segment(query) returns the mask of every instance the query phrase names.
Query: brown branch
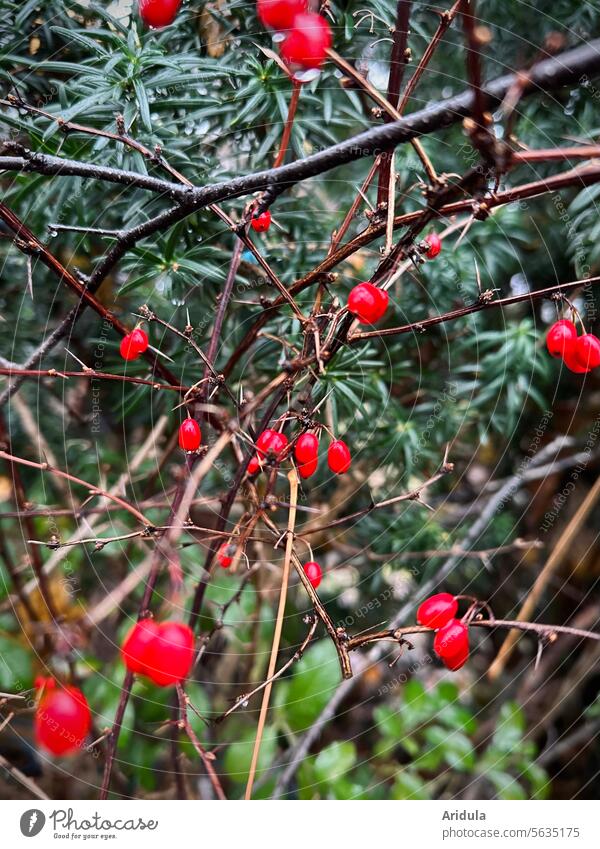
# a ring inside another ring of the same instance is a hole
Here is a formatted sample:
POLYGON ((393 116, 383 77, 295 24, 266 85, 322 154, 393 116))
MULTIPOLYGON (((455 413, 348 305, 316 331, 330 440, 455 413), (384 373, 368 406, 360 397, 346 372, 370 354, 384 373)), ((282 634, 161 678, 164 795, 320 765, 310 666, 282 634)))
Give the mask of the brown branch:
POLYGON ((488 162, 493 163, 493 138, 488 130, 492 122, 492 117, 486 110, 486 102, 481 63, 481 48, 484 42, 480 36, 475 15, 476 0, 463 0, 461 12, 467 44, 466 52, 469 83, 473 94, 472 116, 467 119, 467 128, 474 145, 488 162))
POLYGON ((335 254, 343 238, 356 214, 361 202, 364 202, 364 196, 379 168, 379 157, 377 157, 372 164, 370 169, 346 215, 339 229, 334 231, 328 253, 328 256, 335 254))
POLYGON ((422 56, 413 74, 407 83, 398 106, 398 111, 403 114, 409 100, 428 65, 445 33, 452 23, 463 0, 457 0, 450 9, 440 14, 440 20, 437 29, 422 56))
MULTIPOLYGON (((0 408, 0 455, 7 463, 11 481, 15 505, 19 511, 24 512, 23 523, 27 534, 32 536, 35 532, 35 526, 31 517, 26 514, 25 508, 28 503, 18 464, 19 460, 10 453, 2 450, 2 446, 11 447, 10 438, 2 410, 0 408)), ((54 621, 59 621, 59 615, 44 571, 41 555, 35 547, 26 550, 35 577, 35 581, 47 610, 54 621)), ((15 583, 15 588, 23 595, 27 595, 19 577, 15 583)), ((13 572, 13 582, 17 573, 13 572)), ((35 615, 31 621, 37 621, 35 615)))
MULTIPOLYGON (((593 632, 568 626, 524 622, 515 620, 504 620, 494 619, 482 620, 475 619, 466 623, 470 627, 479 627, 491 630, 498 628, 534 633, 540 638, 551 640, 558 634, 562 634, 600 641, 600 633, 593 632)), ((411 625, 406 627, 394 628, 357 636, 348 640, 348 647, 350 651, 356 650, 370 643, 384 641, 403 642, 406 636, 417 634, 434 633, 433 629, 417 625, 411 625)))
MULTIPOLYGON (((383 97, 375 87, 370 84, 366 78, 359 73, 353 65, 344 59, 332 49, 328 49, 327 53, 330 59, 349 77, 353 79, 357 86, 364 90, 385 114, 386 120, 391 121, 402 121, 402 115, 389 100, 383 97)), ((410 140, 410 143, 421 160, 428 176, 432 183, 438 183, 437 175, 419 140, 415 138, 410 140)), ((393 151, 380 154, 377 159, 380 167, 380 180, 385 171, 382 167, 387 161, 391 162, 393 151)), ((378 196, 378 207, 384 207, 387 202, 388 192, 384 192, 385 197, 382 201, 378 196)), ((390 177, 388 168, 388 182, 390 177)))
POLYGON ((182 726, 191 743, 200 756, 209 778, 216 796, 220 800, 226 800, 226 796, 213 764, 214 756, 204 748, 192 727, 188 717, 187 710, 190 703, 189 698, 182 688, 180 683, 176 687, 182 726))
POLYGON ((0 458, 15 463, 40 470, 72 482, 85 487, 91 496, 99 496, 111 500, 132 515, 148 529, 153 529, 152 523, 138 510, 126 501, 118 496, 99 487, 94 486, 88 482, 61 470, 50 466, 46 463, 40 463, 15 456, 5 451, 0 450, 0 458))
POLYGON ((50 800, 50 797, 43 791, 39 787, 35 782, 7 760, 4 756, 0 754, 0 767, 4 768, 16 781, 32 793, 36 798, 43 800, 50 800))
MULTIPOLYGON (((408 40, 411 5, 411 0, 397 0, 395 25, 392 32, 392 45, 390 57, 390 69, 386 101, 395 111, 398 105, 404 72, 410 57, 408 49, 408 40)), ((377 199, 377 205, 388 203, 389 193, 391 158, 394 151, 385 151, 382 156, 380 162, 377 199)), ((392 116, 386 108, 384 117, 384 121, 388 122, 399 119, 401 113, 392 116)))
MULTIPOLYGON (((184 478, 177 488, 171 506, 168 523, 172 528, 165 537, 159 541, 153 553, 151 567, 138 613, 138 621, 144 616, 149 608, 159 576, 166 563, 170 563, 172 546, 183 529, 183 520, 186 516, 195 491, 201 479, 211 468, 215 458, 231 439, 232 433, 224 432, 201 461, 189 480, 184 478)), ((124 716, 131 693, 133 674, 128 671, 123 683, 111 731, 108 737, 106 762, 99 799, 106 799, 109 791, 113 763, 124 716)))
POLYGON ((297 534, 301 537, 324 531, 355 520, 362 518, 376 510, 391 506, 401 502, 410 501, 420 503, 422 494, 426 489, 448 474, 452 472, 454 467, 452 463, 448 463, 446 455, 439 471, 433 475, 427 480, 409 492, 374 503, 351 514, 339 518, 329 523, 314 527, 310 527, 305 530, 300 528, 297 534))
POLYGON ((551 298, 556 295, 572 291, 583 286, 592 285, 600 282, 600 277, 591 277, 530 292, 498 299, 488 299, 484 296, 474 304, 453 310, 433 317, 394 328, 387 328, 377 331, 368 331, 356 333, 349 339, 349 343, 376 337, 396 336, 411 332, 416 332, 420 333, 433 326, 460 318, 480 311, 509 306, 526 301, 534 302, 540 299, 551 298))
POLYGON ((559 148, 534 150, 527 149, 527 150, 512 151, 511 155, 512 161, 515 164, 534 162, 542 162, 559 161, 573 159, 592 159, 600 157, 600 145, 590 144, 559 148))
POLYGON ((15 366, 8 368, 0 367, 0 374, 10 377, 60 378, 64 379, 73 377, 121 382, 148 386, 155 390, 165 390, 186 393, 192 387, 175 384, 164 384, 152 380, 125 375, 97 372, 91 368, 84 371, 66 371, 54 369, 28 369, 15 366))
POLYGON ((276 168, 283 164, 289 144, 293 125, 300 95, 303 84, 294 78, 292 80, 292 91, 288 108, 288 112, 279 148, 273 167, 276 168))
MULTIPOLYGON (((301 561, 296 554, 292 551, 292 562, 297 575, 305 590, 316 614, 325 627, 336 649, 343 679, 348 679, 352 677, 352 667, 344 640, 345 634, 336 628, 319 597, 317 592, 310 582, 305 572, 301 561)), ((281 532, 265 513, 262 520, 273 532, 276 539, 280 540, 282 536, 281 532)))
MULTIPOLYGON (((153 191, 179 202, 179 206, 172 211, 172 221, 178 220, 191 212, 225 200, 247 195, 267 188, 269 196, 263 199, 266 205, 278 194, 301 182, 338 166, 372 155, 377 151, 390 150, 398 145, 458 122, 470 114, 472 107, 472 90, 467 91, 397 121, 373 128, 328 148, 286 165, 200 188, 195 188, 118 169, 86 164, 21 149, 16 156, 0 156, 0 169, 23 172, 32 171, 49 175, 80 176, 153 191)), ((550 90, 577 82, 584 74, 591 75, 600 70, 599 41, 593 40, 586 44, 539 62, 529 72, 523 96, 539 90, 550 90)), ((485 94, 490 107, 500 103, 519 77, 515 72, 486 83, 485 94)), ((5 148, 15 148, 15 143, 5 143, 5 148)))
MULTIPOLYGON (((25 254, 37 256, 43 264, 57 276, 59 281, 63 281, 78 295, 80 303, 91 306, 97 314, 123 336, 129 334, 129 329, 95 297, 91 288, 81 283, 50 251, 5 204, 0 201, 0 218, 14 235, 15 246, 25 254)), ((151 350, 147 350, 143 356, 152 366, 154 370, 161 374, 169 383, 178 384, 176 379, 151 350)))

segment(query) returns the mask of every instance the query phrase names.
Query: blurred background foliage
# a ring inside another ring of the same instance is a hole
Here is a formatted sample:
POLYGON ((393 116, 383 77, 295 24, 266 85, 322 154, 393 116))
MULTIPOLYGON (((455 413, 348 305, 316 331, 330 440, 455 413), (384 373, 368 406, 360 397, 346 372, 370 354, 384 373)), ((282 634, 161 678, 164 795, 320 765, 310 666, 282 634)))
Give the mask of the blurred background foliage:
MULTIPOLYGON (((469 316, 438 328, 341 351, 322 376, 314 399, 328 398, 325 421, 354 448, 352 480, 332 480, 323 469, 303 487, 302 503, 340 515, 410 488, 437 469, 447 442, 457 471, 427 494, 432 513, 410 504, 376 512, 337 533, 312 536, 315 554, 327 571, 320 593, 335 622, 348 622, 352 632, 385 622, 444 561, 442 553, 459 544, 480 510, 471 506, 489 480, 512 474, 529 452, 542 421, 541 445, 567 433, 581 446, 597 430, 598 378, 562 374, 543 349, 544 329, 555 313, 554 304, 538 302, 469 316)), ((119 113, 129 133, 199 185, 270 167, 276 155, 290 96, 290 82, 262 49, 271 46, 250 2, 186 2, 175 24, 160 32, 144 31, 128 3, 0 2, 0 81, 4 97, 12 91, 49 114, 37 117, 15 108, 1 109, 2 134, 36 151, 158 175, 154 165, 123 145, 60 129, 58 118, 113 131, 119 113)), ((545 798, 597 794, 597 653, 585 647, 550 648, 543 682, 531 668, 537 646, 524 639, 501 681, 491 684, 484 676, 501 638, 486 636, 468 666, 449 680, 421 640, 390 669, 385 661, 370 668, 302 764, 291 791, 299 798, 545 798), (552 756, 554 742, 573 732, 582 738, 576 749, 552 756)), ((598 185, 497 209, 487 220, 451 233, 438 260, 410 270, 394 286, 386 323, 403 325, 474 301, 480 287, 509 295, 599 273, 598 185)), ((36 457, 49 450, 63 469, 90 481, 114 484, 161 415, 167 418, 164 443, 137 470, 126 490, 132 501, 167 500, 182 471, 170 437, 181 416, 170 393, 107 382, 99 387, 100 435, 91 433, 92 398, 87 381, 27 381, 18 396, 39 423, 45 444, 36 442, 22 410, 13 403, 4 412, 15 454, 36 457)), ((182 329, 190 321, 199 345, 205 345, 233 246, 233 235, 206 209, 132 250, 99 291, 103 301, 129 324, 142 303, 182 329)), ((193 705, 208 720, 265 673, 281 554, 258 546, 247 553, 264 565, 220 623, 222 607, 236 593, 241 575, 218 574, 208 590, 201 630, 218 628, 188 689, 193 705)), ((3 200, 66 262, 89 274, 110 244, 110 237, 61 230, 61 225, 121 230, 156 215, 168 202, 147 193, 80 178, 2 175, 3 200)), ((543 548, 461 559, 444 588, 490 599, 498 617, 514 615, 541 565, 598 473, 594 455, 548 534, 539 528, 570 469, 554 474, 537 490, 534 482, 505 504, 476 544, 478 551, 542 536, 543 548)), ((305 183, 277 199, 269 233, 252 237, 281 279, 288 285, 321 262, 371 163, 363 160, 305 183)), ((487 77, 530 65, 551 48, 567 48, 599 35, 598 3, 569 0, 554 3, 487 0, 480 12, 492 38, 485 64, 487 77)), ((287 751, 317 718, 340 680, 332 645, 320 639, 274 688, 274 706, 261 751, 259 793, 268 797, 287 751)), ((67 312, 72 296, 35 262, 32 295, 27 291, 26 259, 1 239, 0 357, 21 364, 67 312)), ((119 793, 163 795, 169 791, 168 694, 138 680, 119 743, 119 793)), ((301 157, 373 125, 370 105, 358 91, 340 85, 340 73, 328 63, 319 78, 303 87, 287 159, 301 157)), ((598 86, 583 79, 577 87, 520 102, 514 131, 519 143, 536 148, 594 140, 598 134, 598 86)), ((53 591, 67 622, 75 623, 147 553, 138 542, 71 548, 53 578, 53 591)), ((71 654, 101 729, 111 724, 123 675, 116 647, 139 607, 142 585, 71 654)), ((385 93, 394 2, 330 3, 337 49, 385 93)), ((25 691, 48 662, 60 671, 66 660, 46 657, 24 612, 10 608, 8 573, 0 562, 0 691, 25 691)), ((545 598, 542 620, 559 622, 593 614, 599 570, 594 517, 545 598)), ((243 794, 258 711, 256 700, 215 729, 192 714, 195 731, 217 751, 217 767, 232 798, 243 794)), ((290 347, 302 345, 301 329, 284 309, 267 322, 264 335, 234 369, 230 384, 249 397, 279 372, 290 347)), ((88 310, 69 339, 44 359, 44 368, 77 369, 76 360, 122 374, 117 337, 88 310)), ((259 298, 273 295, 250 253, 244 254, 216 363, 221 368, 261 310, 259 298)), ((463 35, 456 23, 446 35, 406 111, 412 111, 465 89, 463 35)), ((476 161, 460 125, 423 140, 438 172, 462 173, 476 161)), ((25 711, 0 738, 2 750, 54 790, 59 779, 30 749, 30 718, 25 711)), ((396 151, 398 213, 421 208, 423 168, 408 145, 396 151)), ((178 338, 151 325, 151 341, 186 385, 200 379, 203 366, 178 338)), ((341 264, 330 292, 344 301, 351 286, 371 274, 381 256, 378 241, 341 264)), ((71 495, 46 476, 23 470, 27 499, 33 506, 71 506, 71 495)), ((409 42, 415 67, 439 20, 431 3, 414 2, 409 42)), ((307 602, 301 589, 291 591, 283 652, 293 651, 302 640, 307 602)), ((0 531, 6 555, 30 576, 24 552, 30 529, 4 518, 0 531)), ((101 764, 82 757, 62 796, 93 795, 101 764)), ((37 539, 69 538, 76 525, 69 515, 32 520, 37 539)), ((202 572, 203 545, 182 547, 187 603, 202 572)), ((202 493, 216 498, 232 479, 235 463, 217 462, 202 493)), ((510 173, 511 186, 556 172, 556 165, 534 164, 510 173)), ((132 529, 126 516, 113 514, 95 526, 107 535, 132 529)), ((6 468, 0 470, 0 511, 14 511, 6 468)), ((575 299, 593 330, 597 309, 590 292, 575 299)), ((215 502, 194 508, 199 525, 214 521, 215 502)), ((351 237, 366 226, 363 206, 348 232, 351 237)), ((181 743, 193 775, 198 760, 189 745, 181 743)), ((0 793, 11 796, 21 791, 0 777, 0 793)), ((146 509, 153 522, 165 517, 164 506, 146 509)), ((144 377, 148 367, 140 360, 126 370, 144 377)), ((242 200, 224 206, 234 218, 242 213, 242 200)), ((314 290, 299 296, 300 307, 311 306, 314 290)))

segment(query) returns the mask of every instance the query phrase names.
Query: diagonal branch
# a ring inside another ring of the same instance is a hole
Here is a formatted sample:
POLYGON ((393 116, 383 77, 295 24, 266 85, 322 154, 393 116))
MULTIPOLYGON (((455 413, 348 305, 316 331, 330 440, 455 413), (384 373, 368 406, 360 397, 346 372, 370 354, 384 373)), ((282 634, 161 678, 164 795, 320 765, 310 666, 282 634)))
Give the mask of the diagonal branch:
MULTIPOLYGON (((20 155, 0 156, 0 170, 27 172, 66 176, 72 175, 150 190, 183 204, 189 212, 226 200, 244 196, 256 191, 267 189, 263 207, 279 194, 300 182, 344 164, 388 150, 419 137, 456 124, 472 113, 474 93, 469 89, 459 94, 383 126, 375 127, 296 162, 200 188, 194 188, 128 171, 84 163, 49 155, 22 151, 20 155)), ((550 91, 579 81, 583 75, 594 76, 600 72, 600 38, 542 61, 529 72, 522 94, 527 97, 538 92, 550 91)), ((519 73, 508 74, 486 83, 484 92, 489 109, 499 105, 507 93, 520 78, 519 73)))

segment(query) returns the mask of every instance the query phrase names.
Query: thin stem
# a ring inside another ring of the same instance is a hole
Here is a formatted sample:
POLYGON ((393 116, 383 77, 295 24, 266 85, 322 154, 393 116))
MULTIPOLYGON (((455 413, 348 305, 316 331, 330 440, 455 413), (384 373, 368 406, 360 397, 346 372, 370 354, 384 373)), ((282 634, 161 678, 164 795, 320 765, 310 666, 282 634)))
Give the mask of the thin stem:
POLYGON ((187 710, 190 703, 189 698, 182 688, 181 684, 177 684, 176 688, 180 712, 184 730, 201 759, 208 775, 216 796, 220 800, 226 800, 226 796, 213 764, 214 756, 205 750, 192 727, 188 717, 187 710))
MULTIPOLYGON (((483 620, 474 619, 467 623, 469 627, 479 627, 491 630, 496 628, 535 633, 538 637, 551 640, 558 634, 565 634, 591 640, 600 641, 600 633, 593 632, 568 626, 525 622, 516 620, 505 620, 493 619, 483 620)), ((434 633, 433 629, 423 626, 411 625, 357 636, 348 640, 348 650, 353 651, 373 642, 388 641, 401 642, 408 636, 416 634, 434 633)))
POLYGON ((349 343, 376 337, 396 336, 411 332, 421 332, 433 326, 460 318, 470 314, 485 310, 505 307, 526 301, 534 302, 541 299, 551 298, 556 295, 574 290, 582 286, 593 285, 600 282, 600 276, 578 280, 517 295, 496 299, 482 298, 474 304, 432 317, 395 328, 387 328, 377 331, 368 331, 355 333, 350 339, 349 343))
POLYGON ((92 369, 87 369, 83 371, 59 371, 55 369, 28 369, 15 366, 8 368, 0 367, 0 375, 5 375, 9 377, 36 378, 60 378, 64 379, 72 377, 112 381, 148 386, 157 391, 161 390, 174 391, 180 393, 186 393, 192 387, 175 384, 164 384, 149 379, 111 373, 97 372, 92 369))
POLYGON ((301 659, 307 647, 314 635, 319 619, 314 615, 310 617, 310 628, 302 643, 286 663, 282 665, 278 671, 274 673, 272 677, 266 680, 249 692, 241 695, 236 700, 233 705, 214 720, 215 724, 219 724, 234 712, 241 706, 246 704, 254 695, 261 691, 280 677, 296 662, 301 659))
POLYGON ((283 164, 290 140, 294 121, 297 108, 302 87, 302 83, 294 78, 292 80, 292 91, 289 104, 287 116, 279 148, 273 167, 276 168, 283 164))
POLYGON ((288 515, 287 536, 278 608, 272 645, 267 675, 267 683, 264 690, 251 762, 245 793, 245 799, 249 801, 252 797, 252 791, 268 709, 279 648, 286 602, 291 560, 293 548, 297 498, 298 492, 298 480, 296 471, 293 469, 288 475, 290 490, 290 507, 288 515))
POLYGON ((408 102, 423 74, 430 62, 442 38, 454 19, 463 1, 464 0, 457 0, 450 9, 440 14, 440 22, 432 38, 422 56, 413 74, 407 83, 398 106, 398 111, 403 114, 408 102))
POLYGON ((15 456, 5 451, 0 450, 0 458, 15 463, 40 470, 72 482, 85 487, 92 496, 98 496, 109 499, 131 514, 133 516, 147 528, 153 529, 152 523, 139 511, 125 500, 114 494, 106 491, 99 487, 96 487, 84 480, 61 470, 50 466, 46 463, 40 463, 15 456))

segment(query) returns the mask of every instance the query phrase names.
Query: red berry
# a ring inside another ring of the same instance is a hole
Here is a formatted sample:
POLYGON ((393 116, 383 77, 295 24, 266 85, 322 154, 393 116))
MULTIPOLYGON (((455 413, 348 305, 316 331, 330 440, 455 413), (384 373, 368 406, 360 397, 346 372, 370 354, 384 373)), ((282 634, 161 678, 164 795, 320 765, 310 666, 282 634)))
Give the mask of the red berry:
POLYGON ((260 233, 265 232, 269 229, 271 222, 271 214, 269 210, 266 211, 256 216, 251 219, 251 226, 255 231, 260 233))
POLYGON ((467 661, 469 654, 468 629, 466 625, 458 620, 452 619, 436 633, 433 646, 434 650, 447 668, 454 671, 460 668, 467 661))
POLYGON ((201 443, 201 431, 197 422, 188 416, 181 424, 179 430, 179 444, 182 449, 186 451, 196 451, 199 447, 201 443))
POLYGON ((220 548, 217 555, 217 559, 220 566, 225 569, 230 567, 233 561, 236 549, 235 545, 228 543, 224 543, 220 548))
POLYGON ((150 644, 156 637, 160 627, 151 619, 145 619, 136 623, 129 631, 121 647, 121 655, 126 668, 132 672, 138 674, 146 674, 146 653, 150 644))
POLYGON ((458 646, 456 653, 447 656, 441 659, 448 670, 456 671, 462 667, 467 662, 470 652, 468 642, 467 642, 458 646))
POLYGON ((318 457, 314 457, 313 459, 299 465, 298 469, 300 476, 304 479, 311 477, 316 471, 318 466, 318 457))
POLYGON ((379 320, 386 311, 389 299, 388 293, 380 289, 369 282, 364 282, 357 285, 351 290, 348 301, 348 310, 357 317, 360 323, 367 324, 373 324, 379 320))
POLYGON ((586 370, 596 368, 600 365, 600 341, 594 334, 584 334, 576 340, 574 348, 575 358, 578 364, 586 370))
POLYGON ((331 47, 332 41, 331 31, 327 22, 321 15, 315 13, 307 12, 295 15, 291 28, 288 32, 281 46, 281 54, 287 63, 309 69, 313 68, 318 69, 326 57, 326 50, 331 47))
POLYGON ((160 28, 171 24, 175 19, 181 5, 182 0, 139 0, 139 12, 143 22, 149 27, 160 28))
POLYGON ((547 348, 552 357, 563 358, 567 350, 572 348, 576 341, 577 337, 577 331, 575 326, 571 321, 563 319, 554 323, 549 329, 546 336, 546 342, 547 348))
POLYGON ((163 622, 158 627, 158 632, 154 640, 150 642, 144 655, 147 676, 155 683, 160 686, 169 686, 179 682, 186 678, 192 666, 194 655, 194 634, 188 626, 179 622, 163 622))
POLYGON ((267 429, 259 435, 256 441, 256 445, 258 449, 262 449, 263 452, 267 450, 271 441, 271 440, 275 433, 275 431, 271 429, 267 429))
POLYGON ((148 335, 142 328, 135 328, 129 336, 130 340, 130 347, 136 349, 138 355, 145 353, 149 345, 148 335))
POLYGON ((128 334, 122 338, 120 345, 120 354, 123 359, 127 361, 135 360, 139 357, 140 353, 137 346, 132 341, 132 334, 128 334))
POLYGON ((329 445, 328 452, 328 464, 331 471, 337 474, 343 474, 349 470, 351 463, 351 456, 348 447, 344 441, 340 440, 336 440, 329 445))
POLYGON ((458 602, 450 593, 438 593, 425 600, 419 607, 417 613, 417 622, 422 625, 436 630, 441 628, 454 618, 458 609, 458 602))
POLYGON ((432 259, 438 256, 441 251, 442 247, 442 242, 440 238, 436 233, 432 232, 425 237, 425 241, 429 246, 425 253, 427 258, 432 259))
POLYGON ((257 13, 258 17, 264 25, 279 31, 291 27, 295 16, 300 13, 304 12, 306 8, 306 0, 257 0, 257 13))
POLYGON ((279 432, 274 432, 269 440, 266 451, 278 455, 284 450, 288 443, 287 435, 279 432))
POLYGON ((60 756, 69 754, 82 747, 91 725, 91 711, 84 695, 77 687, 57 685, 52 679, 46 679, 45 688, 37 708, 34 722, 36 739, 38 744, 52 754, 60 756))
POLYGON ((304 433, 297 440, 294 451, 295 457, 298 463, 305 463, 311 461, 317 456, 319 444, 317 437, 311 433, 304 433))
POLYGON ((288 442, 286 435, 270 429, 266 429, 259 436, 256 441, 256 445, 258 450, 256 456, 250 460, 247 470, 249 475, 254 475, 260 470, 261 466, 260 460, 265 458, 267 451, 277 455, 285 448, 288 442))
POLYGON ((570 346, 566 346, 563 360, 568 369, 573 372, 579 374, 588 373, 592 369, 584 367, 580 364, 576 356, 575 342, 570 346))
POLYGON ((310 561, 305 564, 303 568, 306 575, 314 589, 317 589, 321 582, 323 573, 319 564, 314 561, 310 561))

